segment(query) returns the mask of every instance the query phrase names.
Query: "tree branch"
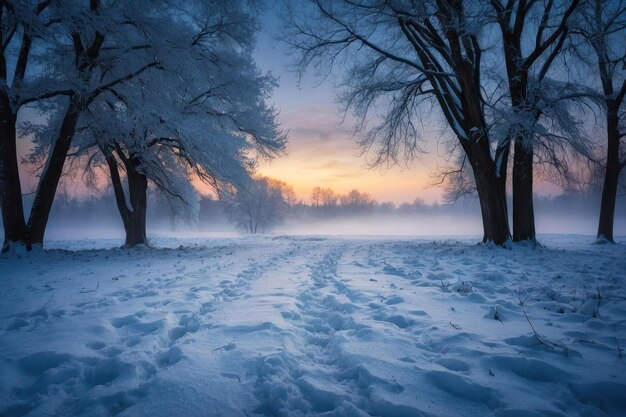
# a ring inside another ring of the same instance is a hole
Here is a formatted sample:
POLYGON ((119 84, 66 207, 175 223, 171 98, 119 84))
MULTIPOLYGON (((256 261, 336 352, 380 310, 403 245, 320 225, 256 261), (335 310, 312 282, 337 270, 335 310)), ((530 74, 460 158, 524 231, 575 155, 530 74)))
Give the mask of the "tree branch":
POLYGON ((567 22, 569 18, 578 6, 580 0, 572 0, 571 4, 565 12, 557 28, 545 41, 541 42, 542 41, 537 42, 533 51, 524 59, 523 64, 524 68, 529 68, 543 53, 548 48, 556 41, 567 28, 567 22))
POLYGON ((152 62, 145 65, 139 69, 122 77, 118 78, 103 85, 97 88, 90 93, 87 100, 89 102, 93 101, 98 95, 104 91, 109 89, 114 86, 125 81, 131 80, 145 71, 150 68, 158 66, 160 64, 157 62, 152 62))

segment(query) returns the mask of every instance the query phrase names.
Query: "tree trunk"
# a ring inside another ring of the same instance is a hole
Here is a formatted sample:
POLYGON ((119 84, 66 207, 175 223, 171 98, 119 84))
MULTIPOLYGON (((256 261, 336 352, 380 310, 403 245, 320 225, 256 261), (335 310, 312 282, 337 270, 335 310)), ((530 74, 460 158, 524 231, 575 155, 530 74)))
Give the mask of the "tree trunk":
MULTIPOLYGON (((465 14, 462 0, 436 2, 435 11, 436 18, 444 27, 445 47, 451 56, 448 62, 454 73, 459 88, 451 86, 431 73, 442 71, 434 51, 444 46, 444 38, 432 38, 426 33, 431 29, 422 27, 409 19, 398 18, 403 31, 415 50, 426 71, 425 75, 433 87, 433 92, 449 124, 455 132, 472 168, 480 203, 484 231, 483 242, 492 242, 498 245, 504 245, 510 240, 505 189, 505 175, 498 172, 496 163, 493 158, 487 132, 489 131, 484 115, 480 74, 481 50, 477 38, 463 30, 456 30, 464 25, 465 14)), ((507 155, 507 149, 503 148, 497 151, 497 156, 507 155)))
POLYGON ((127 174, 129 194, 132 210, 127 222, 125 222, 126 240, 125 247, 133 247, 139 245, 147 245, 146 226, 147 200, 147 179, 145 175, 137 170, 139 163, 138 158, 131 158, 127 165, 127 174))
POLYGON ((607 103, 607 132, 608 136, 606 169, 603 187, 597 239, 600 240, 604 239, 610 242, 614 242, 613 231, 616 200, 619 176, 622 168, 619 158, 620 135, 618 127, 618 111, 614 106, 610 106, 611 103, 607 103))
POLYGON ((496 175, 498 179, 498 183, 500 188, 500 193, 505 196, 504 200, 505 208, 507 215, 508 220, 508 205, 506 197, 506 190, 508 170, 508 166, 511 144, 509 140, 507 143, 501 147, 496 149, 495 156, 496 171, 496 175))
POLYGON ((492 158, 488 140, 481 135, 474 138, 461 142, 464 148, 473 171, 480 205, 484 232, 483 243, 493 242, 498 245, 504 245, 511 239, 507 210, 506 193, 502 177, 498 175, 497 164, 492 158))
POLYGON ((68 109, 63 120, 59 134, 49 154, 46 166, 41 176, 33 205, 27 226, 26 236, 27 244, 42 244, 47 224, 59 181, 61 177, 66 157, 69 150, 80 114, 78 106, 78 98, 71 97, 68 109))
POLYGON ((2 252, 8 251, 12 243, 19 242, 24 242, 26 229, 24 214, 16 146, 16 116, 10 110, 8 99, 5 95, 2 100, 2 108, 0 113, 0 205, 2 214, 4 231, 5 235, 2 247, 2 252))
MULTIPOLYGON (((523 136, 515 137, 512 176, 512 183, 513 205, 512 209, 513 241, 528 241, 536 244, 533 196, 533 160, 534 152, 532 148, 532 144, 524 143, 523 136)), ((530 104, 528 98, 528 68, 522 65, 523 60, 521 46, 521 32, 514 33, 510 31, 507 18, 505 23, 501 23, 509 91, 514 112, 522 115, 530 110, 526 107, 530 104)))
POLYGON ((498 245, 503 245, 510 240, 510 231, 508 223, 506 200, 506 195, 498 177, 495 174, 495 170, 487 165, 473 165, 474 174, 481 210, 484 232, 483 243, 493 242, 498 245))
POLYGON ((117 206, 121 216, 126 234, 125 247, 134 247, 138 245, 147 245, 146 226, 147 200, 147 180, 146 176, 137 170, 140 162, 138 158, 134 157, 128 158, 118 152, 126 168, 129 194, 129 200, 132 207, 128 207, 126 198, 118 170, 118 163, 110 150, 100 147, 101 150, 104 155, 110 170, 111 178, 116 200, 117 206))
POLYGON ((532 243, 536 243, 533 196, 533 159, 534 153, 532 148, 527 146, 519 138, 515 141, 512 180, 513 178, 513 241, 528 241, 532 243))

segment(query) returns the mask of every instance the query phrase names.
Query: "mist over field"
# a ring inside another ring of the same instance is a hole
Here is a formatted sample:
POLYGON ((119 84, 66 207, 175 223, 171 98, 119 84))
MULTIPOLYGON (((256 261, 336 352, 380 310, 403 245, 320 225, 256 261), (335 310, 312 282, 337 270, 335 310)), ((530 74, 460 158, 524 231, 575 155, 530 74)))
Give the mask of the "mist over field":
MULTIPOLYGON (((402 205, 391 207, 373 206, 368 208, 367 213, 346 211, 332 213, 316 212, 309 206, 293 207, 282 215, 279 222, 262 233, 279 235, 382 236, 429 237, 471 236, 480 241, 482 230, 478 201, 467 199, 454 204, 440 205, 402 205)), ((103 239, 122 242, 124 238, 124 227, 112 200, 108 206, 101 200, 87 200, 61 203, 53 209, 45 241, 103 239)), ((165 237, 190 238, 215 237, 233 237, 247 234, 229 216, 226 208, 220 206, 219 202, 204 199, 209 204, 201 204, 195 217, 173 212, 169 207, 157 204, 150 208, 148 215, 148 238, 165 237)), ((536 204, 536 224, 540 235, 553 234, 577 234, 587 236, 592 240, 597 230, 598 206, 594 199, 577 196, 561 196, 554 198, 539 198, 536 204)), ((615 235, 619 237, 626 236, 626 202, 622 201, 617 203, 615 223, 615 235)))

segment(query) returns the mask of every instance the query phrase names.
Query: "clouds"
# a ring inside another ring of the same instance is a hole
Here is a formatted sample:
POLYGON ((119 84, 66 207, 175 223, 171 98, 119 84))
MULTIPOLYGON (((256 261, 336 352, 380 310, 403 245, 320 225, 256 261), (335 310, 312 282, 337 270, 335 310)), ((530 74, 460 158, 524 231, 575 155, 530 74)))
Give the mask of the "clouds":
POLYGON ((348 118, 342 122, 343 116, 332 102, 332 96, 328 96, 328 102, 294 107, 280 115, 280 122, 289 134, 289 142, 286 156, 270 163, 262 162, 259 170, 264 175, 277 178, 292 184, 299 198, 308 200, 313 187, 318 186, 334 188, 337 192, 344 193, 356 188, 370 193, 375 198, 381 201, 393 201, 399 203, 413 200, 418 195, 430 202, 438 200, 442 192, 437 189, 425 189, 430 180, 429 174, 434 166, 430 167, 421 162, 417 162, 409 169, 392 168, 383 173, 377 170, 368 170, 366 162, 352 137, 352 120, 348 118))

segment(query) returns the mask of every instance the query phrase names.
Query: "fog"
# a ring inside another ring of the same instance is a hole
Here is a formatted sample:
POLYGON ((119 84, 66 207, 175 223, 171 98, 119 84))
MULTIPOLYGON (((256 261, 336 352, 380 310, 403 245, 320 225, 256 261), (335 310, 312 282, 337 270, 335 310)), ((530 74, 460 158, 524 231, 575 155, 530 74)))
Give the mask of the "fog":
MULTIPOLYGON (((302 222, 288 222, 276 228, 274 232, 287 234, 350 235, 414 236, 421 237, 466 236, 482 236, 482 225, 479 212, 476 216, 462 215, 458 216, 430 214, 426 215, 380 215, 360 216, 348 219, 337 219, 302 222)), ((597 220, 590 216, 578 215, 565 216, 554 213, 544 213, 536 217, 536 228, 539 234, 579 234, 594 237, 597 231, 597 220)), ((615 236, 626 236, 626 217, 616 218, 615 236)))
POLYGON ((478 235, 482 233, 482 227, 480 221, 480 217, 470 216, 455 217, 444 214, 440 215, 432 214, 423 215, 411 214, 374 214, 370 215, 359 215, 352 218, 330 219, 321 219, 313 221, 288 221, 274 229, 279 233, 289 234, 350 235, 412 236, 437 236, 460 235, 478 235))
MULTIPOLYGON (((377 205, 354 212, 336 207, 331 213, 305 204, 290 208, 279 223, 265 232, 270 234, 323 235, 431 237, 472 236, 479 240, 482 234, 479 205, 474 199, 449 205, 405 204, 397 207, 377 205)), ((46 235, 46 242, 69 240, 106 240, 112 248, 124 242, 124 230, 113 199, 100 198, 86 201, 62 201, 54 205, 46 235)), ((232 237, 242 235, 229 218, 227 209, 219 202, 211 200, 203 200, 197 213, 180 215, 157 201, 151 201, 148 217, 148 239, 171 237, 180 238, 232 237)), ((599 209, 598 199, 589 196, 569 195, 550 199, 546 198, 536 200, 536 228, 539 236, 549 234, 575 234, 586 235, 593 239, 596 233, 599 209)), ((626 201, 619 201, 616 208, 615 233, 618 241, 626 238, 626 201)), ((102 243, 93 242, 93 247, 101 247, 102 243)), ((5 237, 0 229, 0 238, 5 237)))

